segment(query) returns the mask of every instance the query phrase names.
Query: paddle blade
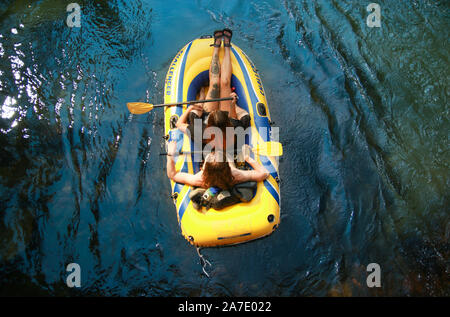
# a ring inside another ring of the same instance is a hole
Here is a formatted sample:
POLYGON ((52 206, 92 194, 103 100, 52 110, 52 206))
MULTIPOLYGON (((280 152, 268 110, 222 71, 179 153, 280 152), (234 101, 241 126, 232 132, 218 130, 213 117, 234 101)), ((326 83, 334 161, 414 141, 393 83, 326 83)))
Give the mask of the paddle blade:
POLYGON ((140 102, 131 102, 126 104, 130 112, 134 114, 142 114, 148 112, 153 109, 153 104, 146 103, 140 102))
POLYGON ((253 148, 252 151, 261 155, 270 156, 281 156, 283 155, 283 151, 282 144, 278 142, 271 141, 258 144, 253 148))

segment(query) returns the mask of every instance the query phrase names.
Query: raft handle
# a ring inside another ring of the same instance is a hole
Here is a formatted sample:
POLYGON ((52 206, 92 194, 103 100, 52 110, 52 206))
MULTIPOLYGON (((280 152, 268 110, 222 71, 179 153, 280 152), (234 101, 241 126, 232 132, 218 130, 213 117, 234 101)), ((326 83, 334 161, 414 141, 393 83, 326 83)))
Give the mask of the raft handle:
POLYGON ((176 128, 176 124, 178 120, 178 116, 176 115, 172 115, 170 118, 170 129, 174 129, 176 128))
POLYGON ((258 115, 262 117, 266 117, 267 115, 266 107, 264 103, 259 102, 256 106, 257 108, 258 115))

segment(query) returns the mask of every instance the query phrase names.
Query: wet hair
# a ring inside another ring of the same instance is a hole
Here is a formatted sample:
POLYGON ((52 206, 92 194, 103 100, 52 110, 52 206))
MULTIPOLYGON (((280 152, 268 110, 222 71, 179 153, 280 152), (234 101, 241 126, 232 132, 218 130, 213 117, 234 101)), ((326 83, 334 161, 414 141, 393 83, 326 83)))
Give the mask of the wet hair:
POLYGON ((203 180, 205 188, 214 187, 218 187, 224 190, 228 190, 232 188, 234 184, 234 177, 232 176, 231 169, 227 160, 226 156, 224 152, 215 152, 214 154, 210 154, 206 159, 203 169, 203 180))
MULTIPOLYGON (((209 114, 206 127, 216 127, 220 129, 222 131, 223 143, 224 145, 226 142, 226 128, 229 127, 233 127, 233 126, 228 115, 228 112, 219 110, 214 110, 209 114)), ((210 140, 214 139, 214 134, 211 139, 210 140)))
POLYGON ((214 110, 209 114, 207 122, 207 127, 211 127, 212 126, 217 127, 221 129, 223 133, 225 133, 227 127, 232 127, 232 125, 228 115, 228 112, 219 110, 214 110))

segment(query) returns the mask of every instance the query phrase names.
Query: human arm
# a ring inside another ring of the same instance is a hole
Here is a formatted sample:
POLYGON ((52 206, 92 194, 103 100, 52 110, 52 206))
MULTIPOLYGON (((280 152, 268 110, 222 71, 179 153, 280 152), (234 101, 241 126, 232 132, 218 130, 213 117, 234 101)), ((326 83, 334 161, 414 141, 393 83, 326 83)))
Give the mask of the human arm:
POLYGON ((229 117, 232 118, 237 119, 237 114, 236 109, 238 96, 237 95, 235 92, 232 92, 229 96, 233 98, 231 102, 230 109, 229 117))
POLYGON ((236 183, 240 183, 248 181, 255 181, 257 182, 265 180, 269 175, 269 173, 265 167, 258 163, 255 159, 251 158, 249 154, 249 147, 244 145, 243 149, 244 159, 254 170, 240 170, 236 168, 232 169, 234 179, 236 183))
POLYGON ((167 160, 167 174, 168 178, 175 182, 184 184, 197 187, 202 187, 203 185, 202 171, 195 174, 180 172, 176 171, 175 161, 174 160, 174 155, 176 155, 176 142, 174 141, 169 142, 167 160))
POLYGON ((200 117, 203 110, 202 106, 199 104, 195 104, 193 105, 188 107, 184 112, 179 118, 177 121, 176 126, 181 132, 186 133, 187 129, 189 125, 187 122, 189 117, 190 112, 195 110, 196 115, 197 114, 200 113, 200 117))

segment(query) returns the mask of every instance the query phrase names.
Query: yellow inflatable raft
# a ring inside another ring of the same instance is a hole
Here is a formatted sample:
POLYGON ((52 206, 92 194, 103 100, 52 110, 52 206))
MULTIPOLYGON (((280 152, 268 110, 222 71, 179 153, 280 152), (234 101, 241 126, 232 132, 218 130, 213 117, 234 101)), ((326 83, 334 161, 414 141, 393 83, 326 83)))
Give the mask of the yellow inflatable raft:
MULTIPOLYGON (((278 162, 275 157, 270 157, 254 154, 254 158, 270 172, 270 176, 265 180, 257 184, 256 194, 251 201, 244 203, 239 203, 220 210, 209 209, 202 212, 196 210, 189 198, 189 194, 193 187, 171 181, 172 197, 176 207, 178 220, 183 236, 193 245, 200 247, 220 246, 241 243, 262 237, 271 234, 277 227, 280 221, 280 194, 278 172, 278 162)), ((166 77, 164 95, 164 103, 176 103, 196 99, 201 88, 206 85, 209 77, 209 70, 213 49, 210 45, 213 40, 208 35, 190 42, 177 53, 170 66, 166 77)), ((238 104, 241 108, 247 110, 251 118, 251 132, 246 142, 251 146, 272 140, 272 131, 269 111, 262 83, 255 66, 240 48, 232 43, 231 54, 233 72, 231 83, 239 97, 238 104)), ((177 150, 187 152, 202 149, 195 149, 189 137, 176 129, 175 123, 188 105, 165 107, 165 132, 168 140, 177 140, 177 150)), ((186 154, 177 156, 176 169, 184 172, 195 173, 200 170, 200 163, 194 162, 193 155, 186 154)), ((220 61, 223 57, 223 46, 220 50, 220 61)))

